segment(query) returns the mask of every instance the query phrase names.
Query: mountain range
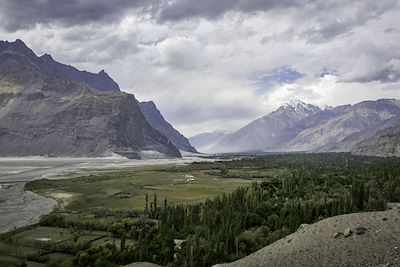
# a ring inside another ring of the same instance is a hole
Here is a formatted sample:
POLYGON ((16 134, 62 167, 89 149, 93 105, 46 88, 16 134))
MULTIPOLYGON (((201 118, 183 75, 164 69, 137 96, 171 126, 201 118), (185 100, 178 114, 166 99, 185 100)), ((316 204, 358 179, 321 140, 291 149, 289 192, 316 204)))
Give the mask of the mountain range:
POLYGON ((353 152, 357 154, 387 156, 399 155, 400 117, 400 101, 395 99, 381 99, 374 101, 366 101, 351 105, 323 108, 300 101, 292 101, 282 106, 275 111, 248 124, 242 128, 225 136, 211 147, 210 151, 223 153, 259 151, 263 152, 353 152))
MULTIPOLYGON (((91 157, 108 156, 116 154, 131 158, 158 157, 181 157, 180 149, 185 149, 186 144, 182 145, 178 142, 188 140, 182 136, 176 139, 177 131, 172 131, 173 127, 158 115, 157 121, 148 121, 153 117, 144 115, 140 104, 133 95, 121 92, 117 83, 112 80, 103 70, 96 74, 84 71, 80 71, 73 67, 56 62, 51 56, 46 55, 39 57, 20 40, 13 42, 0 42, 0 156, 23 156, 36 155, 59 156, 87 156, 91 157), (151 125, 157 125, 157 130, 151 125)), ((151 108, 154 113, 159 113, 154 103, 151 108)), ((193 148, 188 147, 192 152, 193 148)))
POLYGON ((384 99, 334 107, 320 107, 297 100, 283 105, 276 110, 251 122, 235 132, 227 133, 218 131, 194 136, 188 140, 168 123, 152 101, 140 102, 131 94, 120 91, 119 85, 103 70, 98 73, 91 73, 57 62, 49 55, 38 56, 19 39, 14 42, 0 42, 0 156, 23 156, 38 155, 75 157, 80 156, 91 157, 108 156, 117 154, 130 158, 169 157, 181 157, 181 151, 196 153, 196 148, 202 152, 232 153, 237 152, 349 152, 362 155, 385 156, 400 156, 400 101, 395 99, 384 99))

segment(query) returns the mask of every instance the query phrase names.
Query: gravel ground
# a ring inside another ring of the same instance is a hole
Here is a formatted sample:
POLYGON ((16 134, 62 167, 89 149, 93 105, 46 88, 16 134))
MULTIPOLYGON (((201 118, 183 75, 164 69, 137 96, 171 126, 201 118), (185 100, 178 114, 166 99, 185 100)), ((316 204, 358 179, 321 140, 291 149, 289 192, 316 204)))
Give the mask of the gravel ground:
POLYGON ((27 192, 23 191, 24 187, 24 183, 14 183, 8 185, 6 188, 0 189, 0 233, 4 233, 20 227, 37 223, 39 221, 40 217, 49 213, 56 207, 57 203, 55 200, 44 197, 29 191, 27 192))
POLYGON ((357 267, 380 266, 400 266, 400 211, 396 209, 388 211, 380 212, 357 213, 337 216, 323 220, 314 224, 300 227, 298 231, 242 259, 232 263, 227 264, 215 265, 215 267, 295 267, 304 266, 308 267, 337 266, 357 267), (352 233, 345 238, 345 232, 352 233))

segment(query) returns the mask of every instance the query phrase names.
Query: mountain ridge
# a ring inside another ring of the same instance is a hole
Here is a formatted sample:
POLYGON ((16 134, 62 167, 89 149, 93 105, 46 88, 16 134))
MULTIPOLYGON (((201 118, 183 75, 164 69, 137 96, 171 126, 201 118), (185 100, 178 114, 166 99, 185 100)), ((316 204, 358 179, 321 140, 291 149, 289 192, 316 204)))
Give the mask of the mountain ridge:
POLYGON ((0 41, 0 52, 13 52, 21 54, 27 56, 36 67, 50 74, 68 78, 69 79, 78 84, 83 84, 93 88, 99 91, 114 91, 112 92, 121 91, 118 85, 103 69, 98 73, 93 73, 86 71, 81 71, 72 66, 60 63, 54 60, 52 56, 48 54, 45 54, 39 57, 21 40, 17 38, 16 42, 0 41))
POLYGON ((356 104, 322 108, 296 100, 284 104, 274 111, 262 117, 251 122, 242 128, 228 135, 218 142, 211 150, 218 153, 251 152, 347 152, 357 151, 360 143, 372 136, 392 119, 400 115, 400 100, 392 99, 379 99, 374 101, 363 101, 356 104))
POLYGON ((143 102, 139 102, 139 106, 146 119, 150 124, 154 128, 164 135, 180 150, 193 153, 197 153, 196 149, 190 144, 189 140, 175 129, 171 124, 166 121, 161 113, 153 101, 145 101, 143 102))

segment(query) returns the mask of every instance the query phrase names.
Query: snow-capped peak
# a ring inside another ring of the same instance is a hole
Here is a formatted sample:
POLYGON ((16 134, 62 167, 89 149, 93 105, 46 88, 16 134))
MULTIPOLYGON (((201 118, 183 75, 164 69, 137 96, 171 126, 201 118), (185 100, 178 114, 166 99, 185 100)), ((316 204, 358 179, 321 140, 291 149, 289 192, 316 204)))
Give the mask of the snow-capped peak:
POLYGON ((290 100, 287 104, 286 102, 282 107, 285 109, 291 109, 298 113, 301 112, 308 111, 314 114, 315 114, 321 111, 321 110, 322 109, 317 106, 310 104, 308 104, 302 101, 297 99, 292 99, 294 100, 290 100))
POLYGON ((325 105, 321 106, 321 109, 324 110, 332 110, 333 108, 333 107, 328 105, 325 105))

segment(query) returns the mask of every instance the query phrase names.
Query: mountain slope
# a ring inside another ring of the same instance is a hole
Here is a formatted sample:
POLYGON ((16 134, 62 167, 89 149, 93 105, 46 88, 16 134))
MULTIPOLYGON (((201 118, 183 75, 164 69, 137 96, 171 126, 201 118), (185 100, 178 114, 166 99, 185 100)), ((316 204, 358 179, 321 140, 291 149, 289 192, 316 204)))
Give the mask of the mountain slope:
POLYGON ((181 134, 175 129, 174 129, 172 125, 166 121, 152 100, 148 102, 139 102, 139 106, 146 119, 150 124, 154 128, 165 136, 180 150, 195 153, 197 153, 196 149, 191 145, 188 139, 181 134))
POLYGON ((279 151, 280 147, 276 147, 278 140, 282 140, 283 135, 291 135, 284 131, 290 129, 297 122, 304 118, 317 114, 322 110, 319 107, 299 101, 291 101, 291 102, 282 106, 277 110, 265 116, 254 121, 237 131, 226 136, 211 149, 216 152, 233 152, 256 151, 279 151))
POLYGON ((353 152, 358 155, 377 156, 383 157, 394 156, 400 156, 400 118, 396 118, 376 132, 375 134, 361 142, 354 148, 353 152))
POLYGON ((205 153, 207 153, 212 152, 211 148, 228 134, 224 133, 226 132, 219 131, 215 131, 213 132, 201 133, 189 138, 190 143, 199 151, 205 153))
POLYGON ((181 155, 174 145, 169 142, 167 138, 149 125, 141 111, 134 96, 120 92, 100 92, 84 84, 78 84, 71 80, 48 72, 40 66, 40 59, 20 41, 13 43, 1 42, 0 48, 0 156, 19 156, 38 155, 61 156, 88 156, 92 157, 108 155, 115 153, 132 158, 141 158, 150 151, 159 156, 180 157, 181 155))

